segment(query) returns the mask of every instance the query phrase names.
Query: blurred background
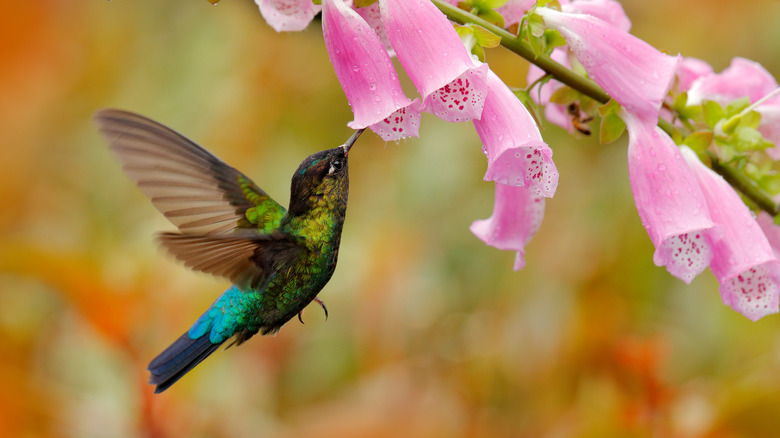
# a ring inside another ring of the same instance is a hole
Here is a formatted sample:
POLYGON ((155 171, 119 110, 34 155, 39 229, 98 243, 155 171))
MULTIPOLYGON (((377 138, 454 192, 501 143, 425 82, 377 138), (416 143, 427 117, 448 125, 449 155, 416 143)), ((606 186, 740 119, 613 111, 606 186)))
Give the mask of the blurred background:
MULTIPOLYGON (((351 196, 338 270, 321 294, 331 313, 327 323, 317 305, 307 308, 304 325, 291 320, 276 337, 257 337, 243 346, 214 355, 164 394, 155 396, 147 382, 147 362, 181 334, 228 285, 226 281, 190 271, 163 254, 152 240, 155 232, 174 229, 120 171, 89 119, 96 108, 116 107, 139 112, 177 129, 245 172, 282 204, 288 203, 290 174, 307 154, 343 143, 352 115, 327 58, 317 20, 304 32, 277 34, 267 26, 251 0, 223 0, 217 7, 203 1, 88 1, 43 0, 6 2, 0 21, 0 191, 0 436, 9 437, 393 437, 780 437, 780 315, 753 323, 721 304, 716 282, 709 271, 687 286, 652 264, 653 248, 634 209, 625 164, 625 140, 602 147, 592 138, 572 138, 553 125, 542 128, 562 177, 541 229, 526 249, 526 268, 513 273, 513 254, 485 246, 467 230, 470 223, 492 214, 493 184, 481 181, 486 165, 472 124, 449 124, 424 115, 420 138, 385 144, 373 133, 362 138, 350 156, 351 196)), ((780 1, 623 1, 635 34, 664 51, 703 58, 721 71, 734 55, 754 59, 780 78, 780 1)), ((527 63, 500 48, 488 52, 490 65, 510 86, 524 86, 527 63)))

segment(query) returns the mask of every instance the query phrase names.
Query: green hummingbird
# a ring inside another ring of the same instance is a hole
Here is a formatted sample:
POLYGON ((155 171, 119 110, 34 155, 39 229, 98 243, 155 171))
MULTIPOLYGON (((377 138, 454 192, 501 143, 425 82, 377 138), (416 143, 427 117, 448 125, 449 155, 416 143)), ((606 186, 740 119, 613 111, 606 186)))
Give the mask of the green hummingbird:
POLYGON ((150 383, 156 385, 155 394, 164 391, 186 374, 228 340, 234 338, 228 346, 241 344, 257 333, 273 334, 314 300, 322 306, 327 319, 327 307, 316 297, 334 273, 348 198, 348 152, 363 130, 357 131, 344 145, 316 153, 304 159, 292 177, 289 209, 285 209, 247 177, 192 141, 171 129, 140 115, 115 109, 97 111, 94 117, 100 131, 121 163, 123 171, 151 200, 154 206, 178 228, 179 232, 164 232, 159 235, 159 241, 167 251, 192 269, 227 278, 233 283, 184 334, 149 363, 150 383))

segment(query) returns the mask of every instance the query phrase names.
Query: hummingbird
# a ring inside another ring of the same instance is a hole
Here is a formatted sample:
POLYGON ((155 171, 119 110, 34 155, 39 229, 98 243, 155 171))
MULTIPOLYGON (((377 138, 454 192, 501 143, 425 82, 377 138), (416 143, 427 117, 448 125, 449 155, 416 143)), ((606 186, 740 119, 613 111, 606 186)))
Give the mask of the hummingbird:
POLYGON ((194 142, 173 130, 144 116, 118 109, 104 109, 96 112, 94 118, 100 131, 121 163, 123 171, 150 199, 155 207, 178 228, 178 232, 164 232, 158 235, 159 242, 169 253, 192 269, 227 278, 232 284, 197 320, 193 325, 149 364, 150 384, 156 385, 154 393, 162 393, 229 340, 234 339, 226 346, 240 345, 259 332, 264 335, 276 333, 287 322, 313 301, 321 304, 327 319, 327 307, 317 296, 334 273, 348 200, 348 152, 363 130, 357 130, 345 144, 310 155, 298 167, 292 177, 289 207, 285 209, 246 176, 194 142))

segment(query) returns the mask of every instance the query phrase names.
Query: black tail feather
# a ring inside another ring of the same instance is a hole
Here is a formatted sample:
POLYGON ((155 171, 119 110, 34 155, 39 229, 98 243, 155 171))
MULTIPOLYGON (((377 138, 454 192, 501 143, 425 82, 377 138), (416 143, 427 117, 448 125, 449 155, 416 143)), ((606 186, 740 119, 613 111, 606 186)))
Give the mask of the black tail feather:
POLYGON ((163 392, 216 350, 222 343, 215 344, 210 341, 208 333, 196 339, 190 338, 188 332, 185 333, 154 359, 150 362, 148 369, 151 374, 149 382, 156 385, 155 393, 163 392))

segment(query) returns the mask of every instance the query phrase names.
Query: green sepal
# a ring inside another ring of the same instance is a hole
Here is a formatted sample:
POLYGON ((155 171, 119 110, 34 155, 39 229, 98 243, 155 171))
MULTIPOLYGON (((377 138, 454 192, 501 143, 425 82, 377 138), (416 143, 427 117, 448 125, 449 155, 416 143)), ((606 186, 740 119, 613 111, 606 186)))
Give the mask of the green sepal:
POLYGON ((532 99, 529 91, 522 89, 513 89, 512 91, 521 103, 526 107, 538 126, 541 126, 541 115, 539 106, 532 99))
POLYGON ((569 105, 577 101, 580 96, 579 92, 569 87, 561 87, 553 93, 550 97, 550 103, 562 105, 569 105))
POLYGON ((477 25, 472 25, 470 26, 473 30, 478 45, 484 48, 494 48, 499 46, 501 42, 501 37, 495 34, 481 26, 477 25))
POLYGON ((714 101, 705 101, 702 106, 704 119, 705 123, 710 129, 714 129, 717 124, 723 119, 725 118, 726 114, 721 105, 714 101))
POLYGON ((689 135, 683 140, 683 144, 689 147, 697 153, 705 151, 709 147, 712 142, 713 138, 713 133, 710 131, 698 131, 689 135))
POLYGON ((544 36, 545 28, 543 20, 541 16, 534 14, 532 14, 527 17, 526 24, 529 33, 529 37, 540 38, 544 36))
POLYGON ((508 0, 471 0, 471 3, 475 9, 476 8, 480 10, 491 10, 496 9, 506 4, 508 0))
POLYGON ((608 102, 598 107, 598 112, 601 117, 604 117, 610 114, 616 114, 621 107, 619 103, 613 99, 610 99, 608 102))
POLYGON ((739 98, 732 101, 727 104, 724 110, 728 116, 732 116, 738 114, 750 105, 750 100, 746 97, 742 97, 744 98, 739 98))
POLYGON ((601 118, 599 136, 599 140, 601 144, 609 144, 621 137, 626 128, 626 126, 622 119, 615 113, 611 113, 601 118))
POLYGON ((556 0, 539 0, 536 5, 535 7, 546 7, 560 11, 561 11, 561 7, 560 3, 556 0))
POLYGON ((476 56, 479 61, 484 63, 485 61, 486 63, 486 55, 484 50, 482 46, 478 44, 472 48, 471 53, 476 56))
POLYGON ((476 15, 481 18, 488 22, 497 26, 498 27, 503 29, 505 25, 503 16, 499 13, 491 9, 486 10, 480 10, 476 15))

